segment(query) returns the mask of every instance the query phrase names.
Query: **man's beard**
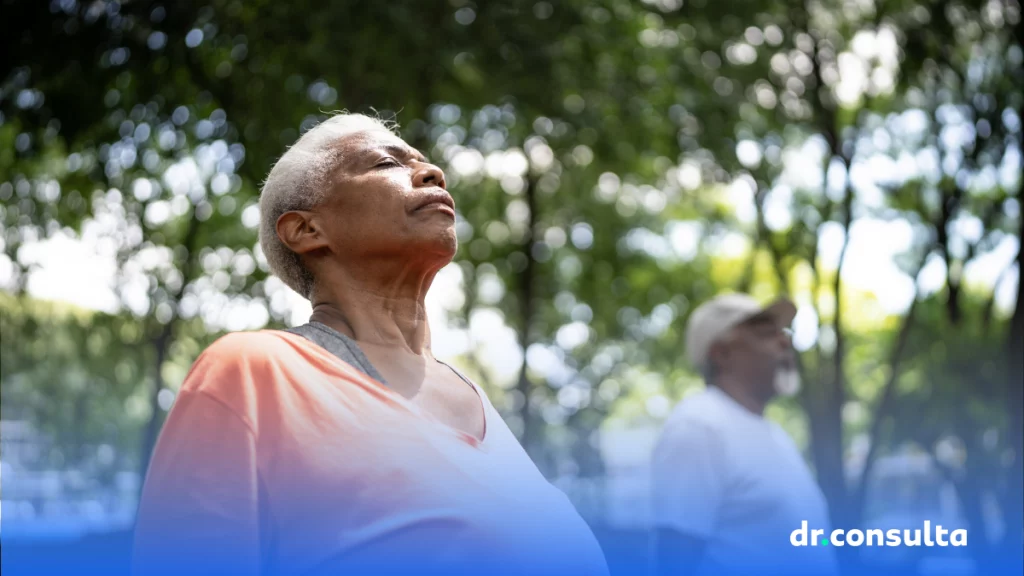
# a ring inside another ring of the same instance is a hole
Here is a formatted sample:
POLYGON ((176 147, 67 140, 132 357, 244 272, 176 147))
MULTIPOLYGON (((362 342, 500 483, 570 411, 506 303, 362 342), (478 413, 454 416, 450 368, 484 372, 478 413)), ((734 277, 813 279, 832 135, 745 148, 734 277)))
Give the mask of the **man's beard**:
POLYGON ((774 380, 774 391, 780 396, 792 396, 799 392, 801 385, 800 374, 794 367, 779 367, 775 373, 774 380))

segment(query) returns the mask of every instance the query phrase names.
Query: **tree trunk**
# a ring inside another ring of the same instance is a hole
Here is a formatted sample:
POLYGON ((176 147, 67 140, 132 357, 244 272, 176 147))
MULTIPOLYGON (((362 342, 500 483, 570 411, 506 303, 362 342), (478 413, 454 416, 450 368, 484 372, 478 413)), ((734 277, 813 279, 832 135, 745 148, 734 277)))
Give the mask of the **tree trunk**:
POLYGON ((528 373, 528 365, 526 361, 526 353, 531 341, 531 329, 535 312, 534 308, 536 264, 533 255, 533 247, 535 232, 537 207, 536 190, 536 180, 532 175, 528 175, 525 196, 529 212, 527 229, 522 245, 527 264, 519 276, 518 295, 521 316, 519 340, 523 351, 523 361, 518 377, 516 389, 524 400, 519 411, 522 424, 522 434, 520 440, 524 448, 536 460, 540 456, 538 443, 539 435, 537 416, 534 412, 531 400, 534 387, 528 373))
POLYGON ((851 505, 851 517, 856 524, 862 519, 867 496, 868 485, 881 441, 881 428, 890 415, 895 397, 895 389, 900 370, 904 352, 918 307, 918 293, 916 289, 918 278, 931 253, 931 249, 926 249, 914 272, 915 290, 914 298, 903 318, 888 359, 889 373, 878 402, 873 412, 873 417, 869 430, 869 446, 862 469, 855 487, 851 505))
MULTIPOLYGON (((828 362, 819 345, 819 371, 822 375, 816 397, 811 406, 814 411, 808 415, 814 424, 814 433, 811 438, 812 452, 817 469, 819 482, 832 512, 833 524, 850 526, 851 512, 844 462, 844 438, 842 411, 846 399, 844 366, 845 362, 845 339, 843 328, 842 272, 848 248, 852 217, 853 191, 847 177, 842 205, 844 212, 842 216, 844 237, 839 259, 831 287, 835 304, 832 325, 835 341, 835 347, 828 362)), ((832 130, 829 137, 835 157, 841 158, 847 171, 850 163, 841 153, 837 135, 832 130)))
POLYGON ((970 556, 975 561, 978 574, 992 574, 992 561, 990 547, 984 532, 984 520, 981 488, 967 469, 962 477, 948 466, 933 458, 936 466, 952 484, 962 508, 964 517, 970 532, 975 534, 970 541, 970 556))
POLYGON ((810 99, 814 109, 817 126, 829 147, 829 154, 825 160, 823 190, 825 208, 821 212, 830 216, 835 206, 827 197, 827 172, 832 159, 842 161, 846 173, 841 207, 844 239, 832 287, 835 303, 832 325, 835 338, 835 348, 825 371, 826 361, 819 344, 819 370, 823 376, 818 384, 819 391, 807 391, 812 425, 811 446, 821 488, 830 506, 833 523, 837 525, 848 525, 850 514, 849 496, 844 470, 844 452, 842 410, 846 398, 844 369, 845 355, 845 340, 843 329, 842 271, 849 243, 850 230, 852 222, 853 192, 849 176, 852 152, 844 149, 842 136, 839 130, 839 119, 822 74, 824 66, 820 34, 809 25, 810 10, 805 2, 798 17, 800 27, 814 39, 815 46, 810 55, 813 66, 813 83, 806 88, 816 96, 810 99))
POLYGON ((954 273, 954 266, 959 263, 954 261, 949 246, 949 224, 955 217, 958 211, 965 191, 959 186, 953 185, 952 193, 949 197, 944 196, 940 208, 939 221, 936 225, 937 241, 942 252, 946 270, 947 299, 946 304, 947 316, 952 326, 959 325, 963 317, 960 305, 961 270, 957 269, 954 273))
MULTIPOLYGON (((1007 401, 1010 441, 1015 456, 1008 479, 1007 498, 1004 506, 1005 514, 1006 532, 1003 540, 1002 555, 1007 561, 1014 564, 1003 567, 1009 572, 1024 573, 1024 557, 1021 553, 1022 543, 1024 539, 1024 215, 1018 215, 1018 232, 1019 247, 1017 257, 1018 281, 1015 309, 1011 322, 1007 345, 1006 358, 1008 364, 1007 401)), ((1014 30, 1014 36, 1019 46, 1024 44, 1024 19, 1018 17, 1014 30)), ((1024 81, 1024 71, 1018 65, 1017 82, 1024 81)), ((1017 117, 1024 118, 1024 105, 1018 104, 1017 117)), ((1017 195, 1018 200, 1024 199, 1024 191, 1017 195)))
MULTIPOLYGON (((144 430, 142 443, 141 447, 139 477, 144 480, 163 420, 163 411, 159 404, 159 396, 164 387, 162 372, 162 366, 165 360, 171 337, 170 330, 172 323, 169 322, 153 342, 153 347, 155 352, 154 381, 150 396, 151 416, 144 430)), ((144 483, 140 482, 139 486, 140 492, 144 483)))
POLYGON ((844 203, 846 211, 844 217, 844 241, 832 286, 835 308, 832 325, 835 339, 835 348, 832 355, 829 376, 820 382, 821 387, 819 429, 821 436, 812 436, 812 445, 820 483, 832 510, 834 523, 849 526, 850 510, 843 457, 844 453, 842 410, 845 403, 845 377, 844 373, 845 349, 842 315, 843 305, 841 276, 849 241, 851 220, 852 190, 847 182, 844 203))
POLYGON ((859 526, 862 519, 867 497, 868 485, 881 441, 881 428, 889 416, 895 396, 896 385, 900 372, 902 357, 911 329, 918 304, 916 292, 915 297, 903 319, 888 361, 889 373, 878 403, 874 411, 869 431, 869 446, 861 472, 856 485, 851 506, 851 518, 854 524, 859 526))
MULTIPOLYGON (((172 316, 161 329, 159 335, 152 341, 155 355, 154 382, 150 397, 151 417, 144 430, 140 450, 139 473, 140 480, 144 480, 163 420, 163 410, 159 404, 159 396, 164 387, 162 367, 174 337, 174 329, 178 319, 178 306, 187 287, 195 275, 197 243, 200 222, 196 215, 195 207, 193 206, 187 230, 183 242, 186 253, 185 260, 182 264, 182 278, 180 286, 173 296, 172 316)), ((140 496, 144 482, 139 483, 140 496)))
POLYGON ((756 224, 756 236, 750 259, 740 283, 740 291, 745 293, 749 291, 752 285, 759 249, 762 245, 766 248, 772 260, 777 282, 779 283, 779 288, 783 295, 791 295, 788 273, 783 264, 783 255, 773 239, 771 230, 767 226, 764 214, 764 204, 768 190, 761 188, 755 194, 756 224))
MULTIPOLYGON (((1024 531, 1024 245, 1017 253, 1018 283, 1015 311, 1012 317, 1006 350, 1007 372, 1007 402, 1010 442, 1014 455, 1014 459, 1009 475, 1006 501, 1004 505, 1006 529, 1004 540, 1004 554, 1006 558, 1014 558, 1016 562, 1022 561, 1019 552, 1024 531)), ((1018 239, 1024 243, 1024 217, 1021 217, 1018 239)))

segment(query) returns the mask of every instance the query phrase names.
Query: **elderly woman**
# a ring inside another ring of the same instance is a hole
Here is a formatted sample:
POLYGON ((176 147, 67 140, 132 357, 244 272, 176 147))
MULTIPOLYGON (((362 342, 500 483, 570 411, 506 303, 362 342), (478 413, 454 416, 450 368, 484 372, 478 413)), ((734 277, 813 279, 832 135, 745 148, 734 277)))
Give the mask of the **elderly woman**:
POLYGON ((274 273, 314 304, 310 323, 292 330, 237 333, 220 338, 199 357, 184 382, 157 445, 140 503, 133 564, 136 574, 471 574, 606 574, 605 560, 592 534, 565 496, 544 479, 478 386, 433 356, 424 299, 435 275, 456 254, 455 211, 442 171, 376 119, 353 114, 334 116, 305 134, 273 167, 261 195, 261 244, 274 273))

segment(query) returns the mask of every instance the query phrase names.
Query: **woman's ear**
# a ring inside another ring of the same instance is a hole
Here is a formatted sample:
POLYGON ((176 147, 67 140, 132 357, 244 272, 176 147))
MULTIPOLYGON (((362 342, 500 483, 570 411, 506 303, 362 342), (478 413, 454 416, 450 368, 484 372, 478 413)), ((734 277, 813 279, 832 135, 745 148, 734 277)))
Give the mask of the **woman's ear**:
POLYGON ((297 254, 304 254, 328 246, 327 239, 315 219, 313 213, 305 211, 290 211, 281 215, 276 222, 276 232, 283 243, 292 251, 297 254))

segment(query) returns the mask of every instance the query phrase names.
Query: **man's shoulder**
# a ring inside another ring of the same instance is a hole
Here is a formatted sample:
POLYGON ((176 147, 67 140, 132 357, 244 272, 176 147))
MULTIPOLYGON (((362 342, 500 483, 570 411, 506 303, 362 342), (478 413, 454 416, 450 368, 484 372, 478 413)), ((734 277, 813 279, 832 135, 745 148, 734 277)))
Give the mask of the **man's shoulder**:
POLYGON ((708 391, 704 390, 689 395, 678 403, 672 411, 666 421, 657 444, 662 450, 670 448, 675 449, 681 446, 697 446, 716 447, 715 450, 722 448, 729 435, 726 422, 728 416, 720 410, 715 399, 709 396, 708 391))
POLYGON ((709 432, 717 432, 722 428, 726 420, 723 416, 723 412, 728 408, 717 396, 716 391, 709 389, 705 389, 689 395, 679 402, 670 414, 667 425, 683 425, 703 429, 709 432))
POLYGON ((800 455, 800 450, 791 435, 777 422, 769 420, 768 424, 772 437, 778 445, 802 458, 800 455))

